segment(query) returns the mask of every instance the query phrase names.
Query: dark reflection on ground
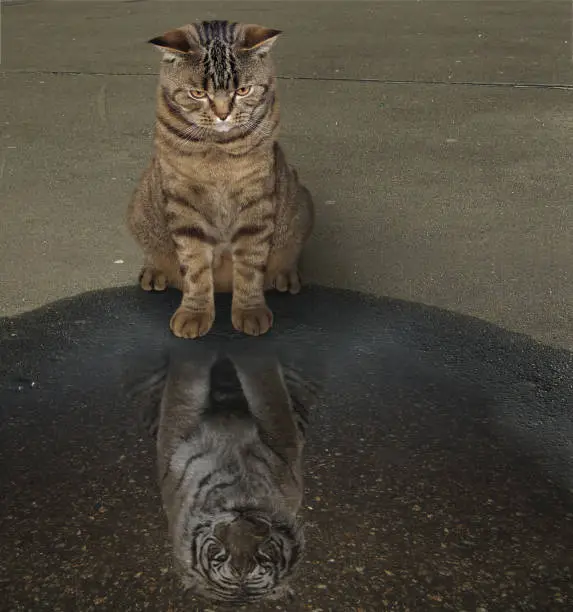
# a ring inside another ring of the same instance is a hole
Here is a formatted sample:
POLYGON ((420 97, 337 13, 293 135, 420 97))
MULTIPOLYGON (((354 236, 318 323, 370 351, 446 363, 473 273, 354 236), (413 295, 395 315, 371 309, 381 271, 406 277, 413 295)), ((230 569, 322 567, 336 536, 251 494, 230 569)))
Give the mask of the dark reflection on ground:
MULTIPOLYGON (((248 610, 478 610, 569 610, 572 600, 570 546, 573 535, 570 495, 573 472, 571 457, 572 356, 476 320, 402 302, 369 299, 350 293, 314 288, 294 298, 271 296, 277 325, 270 335, 257 339, 261 347, 323 387, 311 416, 304 459, 306 552, 293 584, 294 601, 248 606, 248 610)), ((0 584, 2 605, 9 610, 180 610, 205 606, 185 597, 175 574, 158 484, 155 447, 125 394, 125 369, 136 375, 157 371, 171 342, 167 326, 177 294, 147 295, 131 287, 83 295, 1 323, 0 470, 1 533, 0 584)), ((219 306, 215 331, 202 342, 205 346, 238 346, 244 339, 230 330, 224 303, 219 306)))
POLYGON ((304 491, 302 458, 309 411, 316 400, 314 385, 295 370, 281 364, 275 353, 256 337, 236 342, 171 342, 164 363, 155 371, 128 385, 130 397, 157 445, 158 476, 176 570, 185 588, 207 600, 238 604, 286 598, 292 593, 288 584, 304 555, 304 537, 300 512, 304 491))

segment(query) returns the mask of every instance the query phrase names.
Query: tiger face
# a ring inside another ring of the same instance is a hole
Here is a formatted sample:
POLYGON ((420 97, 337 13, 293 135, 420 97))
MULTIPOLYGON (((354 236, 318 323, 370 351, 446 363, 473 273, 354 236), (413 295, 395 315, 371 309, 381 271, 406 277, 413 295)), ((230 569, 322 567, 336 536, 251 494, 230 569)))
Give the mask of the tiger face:
POLYGON ((196 527, 185 549, 179 549, 178 564, 183 583, 187 589, 209 600, 238 604, 250 603, 264 599, 279 599, 288 592, 287 581, 295 568, 302 552, 303 538, 300 526, 274 522, 260 517, 255 518, 239 516, 223 518, 210 524, 196 527))

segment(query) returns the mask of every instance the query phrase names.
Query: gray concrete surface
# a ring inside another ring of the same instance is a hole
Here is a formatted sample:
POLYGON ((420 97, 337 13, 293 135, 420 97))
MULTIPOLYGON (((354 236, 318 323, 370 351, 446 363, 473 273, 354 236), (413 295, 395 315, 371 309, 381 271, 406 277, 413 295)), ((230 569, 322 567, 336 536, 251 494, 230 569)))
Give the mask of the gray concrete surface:
POLYGON ((573 347, 571 305, 573 301, 571 221, 570 116, 572 74, 568 2, 431 1, 427 2, 257 2, 249 3, 113 2, 39 2, 3 7, 2 52, 0 195, 2 203, 0 312, 5 315, 26 311, 58 298, 91 289, 134 283, 141 259, 123 225, 124 209, 150 151, 157 53, 143 42, 154 33, 196 18, 224 17, 272 24, 286 31, 276 50, 283 104, 283 143, 317 200, 318 225, 305 259, 306 277, 312 281, 420 302, 480 317, 554 345, 573 347), (500 82, 532 85, 527 87, 485 85, 500 82))
POLYGON ((67 1, 63 0, 15 8, 5 13, 3 60, 10 69, 37 71, 71 71, 109 73, 152 73, 157 71, 154 53, 139 44, 151 36, 148 31, 158 32, 197 19, 227 18, 242 21, 271 23, 287 34, 275 50, 281 74, 291 77, 396 80, 400 81, 572 83, 570 6, 567 0, 431 0, 422 2, 402 0, 372 2, 328 0, 185 2, 174 0, 122 2, 67 1))

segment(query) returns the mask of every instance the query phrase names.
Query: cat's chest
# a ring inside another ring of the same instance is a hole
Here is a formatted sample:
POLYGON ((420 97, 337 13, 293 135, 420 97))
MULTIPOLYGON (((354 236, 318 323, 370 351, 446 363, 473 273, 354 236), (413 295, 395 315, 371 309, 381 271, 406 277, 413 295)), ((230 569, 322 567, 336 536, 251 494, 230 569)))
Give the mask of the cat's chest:
POLYGON ((200 154, 187 157, 181 157, 178 161, 180 169, 196 183, 208 189, 219 192, 232 190, 233 185, 247 181, 258 180, 260 176, 260 171, 265 172, 265 168, 269 169, 267 159, 258 155, 239 157, 228 155, 216 150, 212 150, 200 154))
POLYGON ((255 155, 237 159, 215 152, 205 155, 179 159, 178 167, 172 169, 171 177, 178 183, 176 191, 185 195, 192 203, 194 209, 203 212, 206 221, 217 233, 220 242, 225 243, 229 241, 240 221, 240 212, 245 202, 251 202, 263 197, 271 188, 273 167, 270 158, 255 155))
POLYGON ((212 204, 222 208, 221 222, 228 220, 233 208, 243 200, 245 196, 260 191, 268 190, 272 182, 273 168, 272 158, 268 155, 253 154, 238 158, 215 151, 203 155, 180 160, 181 176, 196 188, 196 193, 212 204))
POLYGON ((222 185, 204 194, 210 209, 212 223, 219 233, 221 242, 228 242, 238 219, 238 205, 233 193, 222 185))

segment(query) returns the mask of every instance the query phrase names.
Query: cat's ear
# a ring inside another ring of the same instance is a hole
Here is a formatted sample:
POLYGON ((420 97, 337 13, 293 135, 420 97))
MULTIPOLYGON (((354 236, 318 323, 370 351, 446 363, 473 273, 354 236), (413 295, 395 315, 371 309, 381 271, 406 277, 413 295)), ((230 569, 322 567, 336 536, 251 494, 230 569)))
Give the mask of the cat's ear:
POLYGON ((268 53, 282 31, 268 28, 254 24, 244 25, 242 36, 239 40, 239 49, 242 51, 254 51, 260 55, 264 55, 268 53))
POLYGON ((199 52, 199 48, 189 37, 186 31, 182 29, 175 29, 167 32, 160 36, 154 38, 148 41, 161 51, 172 54, 193 54, 199 52))

